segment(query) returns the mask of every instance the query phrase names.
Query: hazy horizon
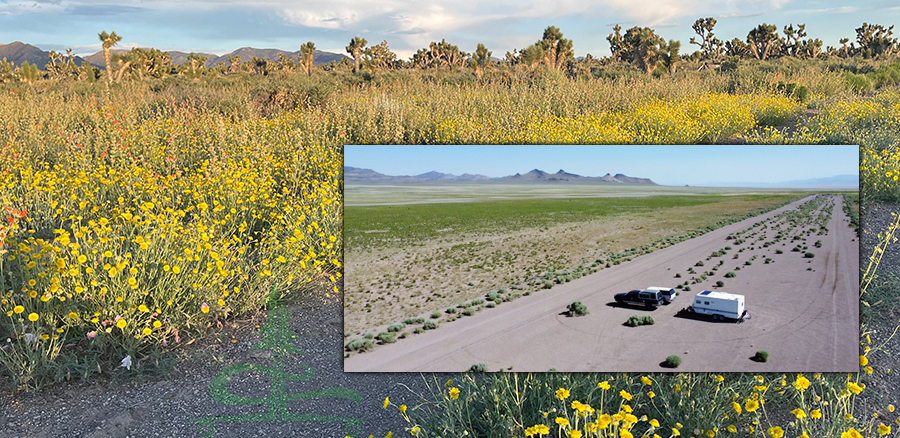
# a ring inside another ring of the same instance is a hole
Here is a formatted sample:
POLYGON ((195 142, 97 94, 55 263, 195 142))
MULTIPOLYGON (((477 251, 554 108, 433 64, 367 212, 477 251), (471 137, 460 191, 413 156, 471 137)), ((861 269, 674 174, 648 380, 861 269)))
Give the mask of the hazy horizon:
POLYGON ((858 145, 753 145, 627 145, 462 145, 446 146, 372 145, 346 145, 344 155, 344 166, 369 169, 391 176, 416 176, 432 171, 457 175, 478 174, 494 178, 526 173, 536 168, 552 175, 560 170, 577 175, 594 177, 619 174, 640 178, 649 178, 658 184, 670 186, 749 183, 764 184, 827 178, 844 175, 859 176, 858 145))

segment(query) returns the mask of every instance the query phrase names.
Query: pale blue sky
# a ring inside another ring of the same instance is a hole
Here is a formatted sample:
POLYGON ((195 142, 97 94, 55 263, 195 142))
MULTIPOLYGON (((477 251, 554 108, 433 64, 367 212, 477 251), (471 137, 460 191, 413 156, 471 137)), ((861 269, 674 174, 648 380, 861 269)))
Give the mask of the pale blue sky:
POLYGON ((625 29, 636 25, 654 27, 664 38, 681 40, 683 54, 697 49, 687 41, 694 34, 690 26, 698 18, 711 16, 717 18, 716 35, 723 40, 746 37, 749 30, 763 22, 778 25, 779 32, 787 24, 806 23, 809 36, 823 40, 825 45, 838 46, 842 36, 855 40, 855 29, 865 22, 889 25, 900 22, 900 8, 895 0, 849 1, 819 0, 658 0, 645 2, 629 0, 563 0, 557 3, 483 0, 360 0, 272 0, 260 1, 238 0, 146 0, 126 3, 103 0, 0 0, 0 45, 19 40, 51 51, 73 47, 75 54, 89 54, 101 50, 97 32, 114 30, 123 37, 120 47, 149 46, 162 49, 223 54, 244 46, 297 51, 302 43, 312 40, 320 50, 342 53, 349 40, 357 34, 375 45, 384 40, 404 60, 433 41, 446 40, 471 53, 482 42, 500 59, 508 51, 523 48, 539 39, 545 27, 555 25, 574 42, 575 56, 610 54, 606 37, 617 22, 625 29))
POLYGON ((344 151, 344 166, 368 168, 387 175, 416 175, 432 171, 459 175, 466 173, 498 177, 527 172, 536 168, 553 174, 560 169, 583 176, 600 176, 621 173, 629 176, 647 178, 664 185, 698 185, 707 183, 750 182, 771 183, 827 177, 846 174, 858 175, 859 163, 858 147, 850 145, 783 145, 769 146, 725 145, 477 145, 432 146, 411 145, 347 145, 344 151))

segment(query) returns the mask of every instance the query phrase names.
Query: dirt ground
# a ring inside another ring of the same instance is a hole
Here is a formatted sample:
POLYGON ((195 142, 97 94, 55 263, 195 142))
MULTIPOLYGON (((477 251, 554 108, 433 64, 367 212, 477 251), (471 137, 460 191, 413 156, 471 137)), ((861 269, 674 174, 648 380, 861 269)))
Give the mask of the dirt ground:
MULTIPOLYGON (((810 197, 757 217, 748 219, 608 269, 456 321, 393 344, 381 345, 373 351, 345 358, 345 371, 406 371, 445 372, 464 371, 477 362, 486 362, 491 371, 505 370, 542 372, 553 368, 567 372, 596 371, 626 371, 643 372, 666 371, 662 363, 668 355, 678 354, 683 362, 678 371, 754 372, 854 372, 858 370, 858 289, 859 241, 842 209, 841 197, 832 195, 833 212, 826 225, 827 235, 801 232, 819 226, 804 222, 791 229, 780 213, 797 208, 810 197), (675 317, 700 290, 720 290, 744 295, 751 319, 739 324, 675 317), (613 305, 613 294, 651 286, 672 286, 692 278, 687 269, 710 274, 670 304, 654 311, 613 305), (656 324, 634 328, 623 325, 630 315, 652 315, 656 324), (579 300, 591 311, 586 317, 568 317, 565 306, 579 300), (769 352, 769 361, 761 364, 750 359, 759 349, 769 352), (786 237, 764 248, 763 241, 772 241, 780 231, 786 237), (740 244, 727 236, 740 232, 745 241, 740 244), (710 257, 712 252, 731 246, 724 256, 710 257), (797 244, 809 247, 801 252, 790 251, 797 244), (725 263, 715 272, 709 271, 721 260, 725 263), (728 270, 736 273, 735 278, 723 278, 728 270), (803 258, 806 251, 816 254, 814 258, 803 258), (720 289, 713 286, 719 279, 725 283, 720 289), (693 267, 697 261, 704 261, 704 267, 693 267), (813 244, 821 239, 821 248, 813 244)), ((821 208, 803 216, 811 218, 826 210, 821 208)))
POLYGON ((345 255, 345 333, 354 336, 386 330, 388 326, 413 317, 428 318, 432 311, 442 312, 465 301, 480 298, 489 291, 521 285, 520 293, 528 289, 526 279, 544 273, 573 268, 581 263, 590 263, 611 254, 650 244, 656 240, 683 233, 715 222, 712 218, 724 218, 769 205, 764 201, 756 203, 737 200, 726 200, 721 202, 687 207, 674 207, 657 214, 630 214, 606 217, 601 220, 562 223, 543 228, 529 228, 508 232, 460 236, 453 234, 414 246, 394 247, 386 246, 363 251, 347 248, 345 255))
MULTIPOLYGON (((279 417, 275 420, 255 421, 251 420, 211 421, 201 431, 199 417, 232 417, 264 414, 270 411, 269 402, 230 406, 217 400, 211 395, 211 385, 218 372, 232 365, 248 363, 265 366, 272 363, 272 352, 249 349, 263 339, 256 327, 264 322, 263 315, 241 324, 237 331, 225 330, 218 334, 226 342, 216 342, 215 337, 190 346, 190 359, 179 363, 170 375, 115 382, 101 376, 89 382, 62 383, 35 393, 0 394, 0 438, 45 438, 68 437, 103 438, 146 437, 303 437, 386 436, 390 431, 399 436, 407 433, 404 428, 409 427, 394 407, 383 409, 385 396, 397 404, 419 401, 418 393, 427 392, 424 377, 418 374, 347 374, 342 371, 341 346, 342 306, 340 300, 287 304, 288 327, 298 338, 293 341, 304 353, 285 356, 284 372, 296 376, 304 376, 310 368, 314 374, 306 380, 284 381, 284 393, 291 394, 334 388, 349 388, 360 396, 359 404, 343 398, 321 397, 303 400, 284 400, 285 414, 298 415, 354 417, 361 419, 358 430, 341 421, 298 421, 279 417)), ((226 386, 229 393, 245 397, 270 398, 271 376, 260 372, 244 372, 231 376, 226 386)), ((452 377, 439 375, 426 377, 443 381, 452 377)))

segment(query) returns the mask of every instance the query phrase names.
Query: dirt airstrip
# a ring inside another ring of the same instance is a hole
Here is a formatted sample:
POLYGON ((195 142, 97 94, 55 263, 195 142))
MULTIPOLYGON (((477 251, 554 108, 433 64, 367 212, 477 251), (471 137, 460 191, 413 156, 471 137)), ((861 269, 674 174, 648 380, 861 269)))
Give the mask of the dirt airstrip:
POLYGON ((663 361, 670 355, 679 355, 683 361, 678 371, 754 372, 858 372, 858 314, 859 241, 843 210, 841 196, 820 196, 813 208, 800 209, 812 196, 760 216, 751 218, 536 294, 458 320, 394 344, 381 345, 373 351, 344 358, 345 371, 420 372, 464 371, 477 362, 487 362, 489 371, 547 371, 551 369, 568 372, 595 371, 664 372, 663 361), (675 316, 701 290, 718 290, 745 295, 751 319, 739 324, 675 316), (688 280, 692 291, 684 292, 670 305, 651 310, 614 306, 613 294, 651 286, 674 287, 688 280), (565 307, 576 300, 585 303, 591 314, 581 317, 568 317, 565 307), (655 325, 632 327, 623 325, 630 315, 652 315, 655 325), (750 359, 759 349, 770 353, 767 364, 750 359), (716 281, 724 281, 723 287, 715 287, 716 281))

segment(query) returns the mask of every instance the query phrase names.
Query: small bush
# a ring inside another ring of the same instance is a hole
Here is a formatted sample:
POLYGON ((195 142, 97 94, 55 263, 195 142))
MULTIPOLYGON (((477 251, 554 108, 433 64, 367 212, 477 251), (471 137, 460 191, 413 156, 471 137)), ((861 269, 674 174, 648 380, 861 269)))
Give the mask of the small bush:
POLYGON ((752 262, 748 260, 748 262, 747 260, 744 264, 748 266, 753 264, 752 263, 752 262))
POLYGON ((424 318, 409 318, 403 321, 403 323, 407 325, 420 324, 424 323, 425 322, 424 318))
POLYGON ((729 271, 723 276, 726 278, 734 278, 736 275, 734 271, 729 271))
POLYGON ((494 302, 489 302, 484 306, 487 308, 492 308, 496 307, 496 303, 494 302))
POLYGON ((346 349, 350 351, 356 351, 363 352, 369 350, 374 347, 374 341, 370 339, 357 338, 351 341, 346 345, 346 349))
POLYGON ((779 249, 776 249, 776 254, 783 254, 783 250, 779 249))
POLYGON ((583 316, 589 314, 587 307, 583 303, 579 302, 574 302, 567 306, 568 310, 570 316, 583 316))
POLYGON ((442 314, 438 311, 434 311, 431 315, 431 316, 432 319, 436 319, 440 318, 442 314))
POLYGON ((471 308, 467 308, 463 310, 462 314, 466 316, 471 316, 473 315, 475 311, 471 308))
POLYGON ((468 371, 471 372, 486 372, 488 369, 488 364, 485 362, 479 362, 474 364, 470 367, 468 371))
POLYGON ((675 276, 675 278, 680 278, 683 276, 679 273, 676 273, 675 276))
POLYGON ((754 360, 763 363, 767 362, 769 354, 765 351, 757 351, 754 357, 754 360))
POLYGON ((653 325, 655 322, 651 316, 643 316, 633 315, 627 320, 626 324, 630 327, 635 327, 643 325, 653 325))
POLYGON ((378 334, 377 339, 383 343, 392 343, 396 342, 397 338, 397 333, 395 332, 382 332, 378 334))
POLYGON ((691 291, 691 287, 689 286, 684 286, 683 290, 686 291, 691 291))
POLYGON ((665 366, 671 368, 676 368, 681 365, 681 360, 680 356, 676 355, 671 355, 667 357, 665 362, 665 366))
POLYGON ((430 320, 425 322, 422 328, 426 330, 429 330, 436 329, 439 325, 437 321, 430 320))
POLYGON ((724 286, 724 282, 720 280, 715 283, 716 287, 722 287, 724 286))
POLYGON ((492 291, 487 294, 486 299, 489 301, 496 301, 499 295, 498 294, 496 291, 492 291))
POLYGON ((398 332, 405 328, 406 324, 394 324, 396 325, 391 325, 388 329, 389 332, 398 332))
POLYGON ((364 336, 366 340, 367 339, 373 339, 375 337, 375 333, 371 332, 369 332, 364 336))
POLYGON ((457 313, 456 312, 456 308, 452 307, 446 309, 446 313, 451 314, 457 313))
POLYGON ((810 252, 806 252, 804 256, 806 258, 814 258, 815 256, 814 254, 810 252))
POLYGON ((699 261, 695 263, 695 266, 700 267, 704 266, 704 262, 703 261, 699 261))

